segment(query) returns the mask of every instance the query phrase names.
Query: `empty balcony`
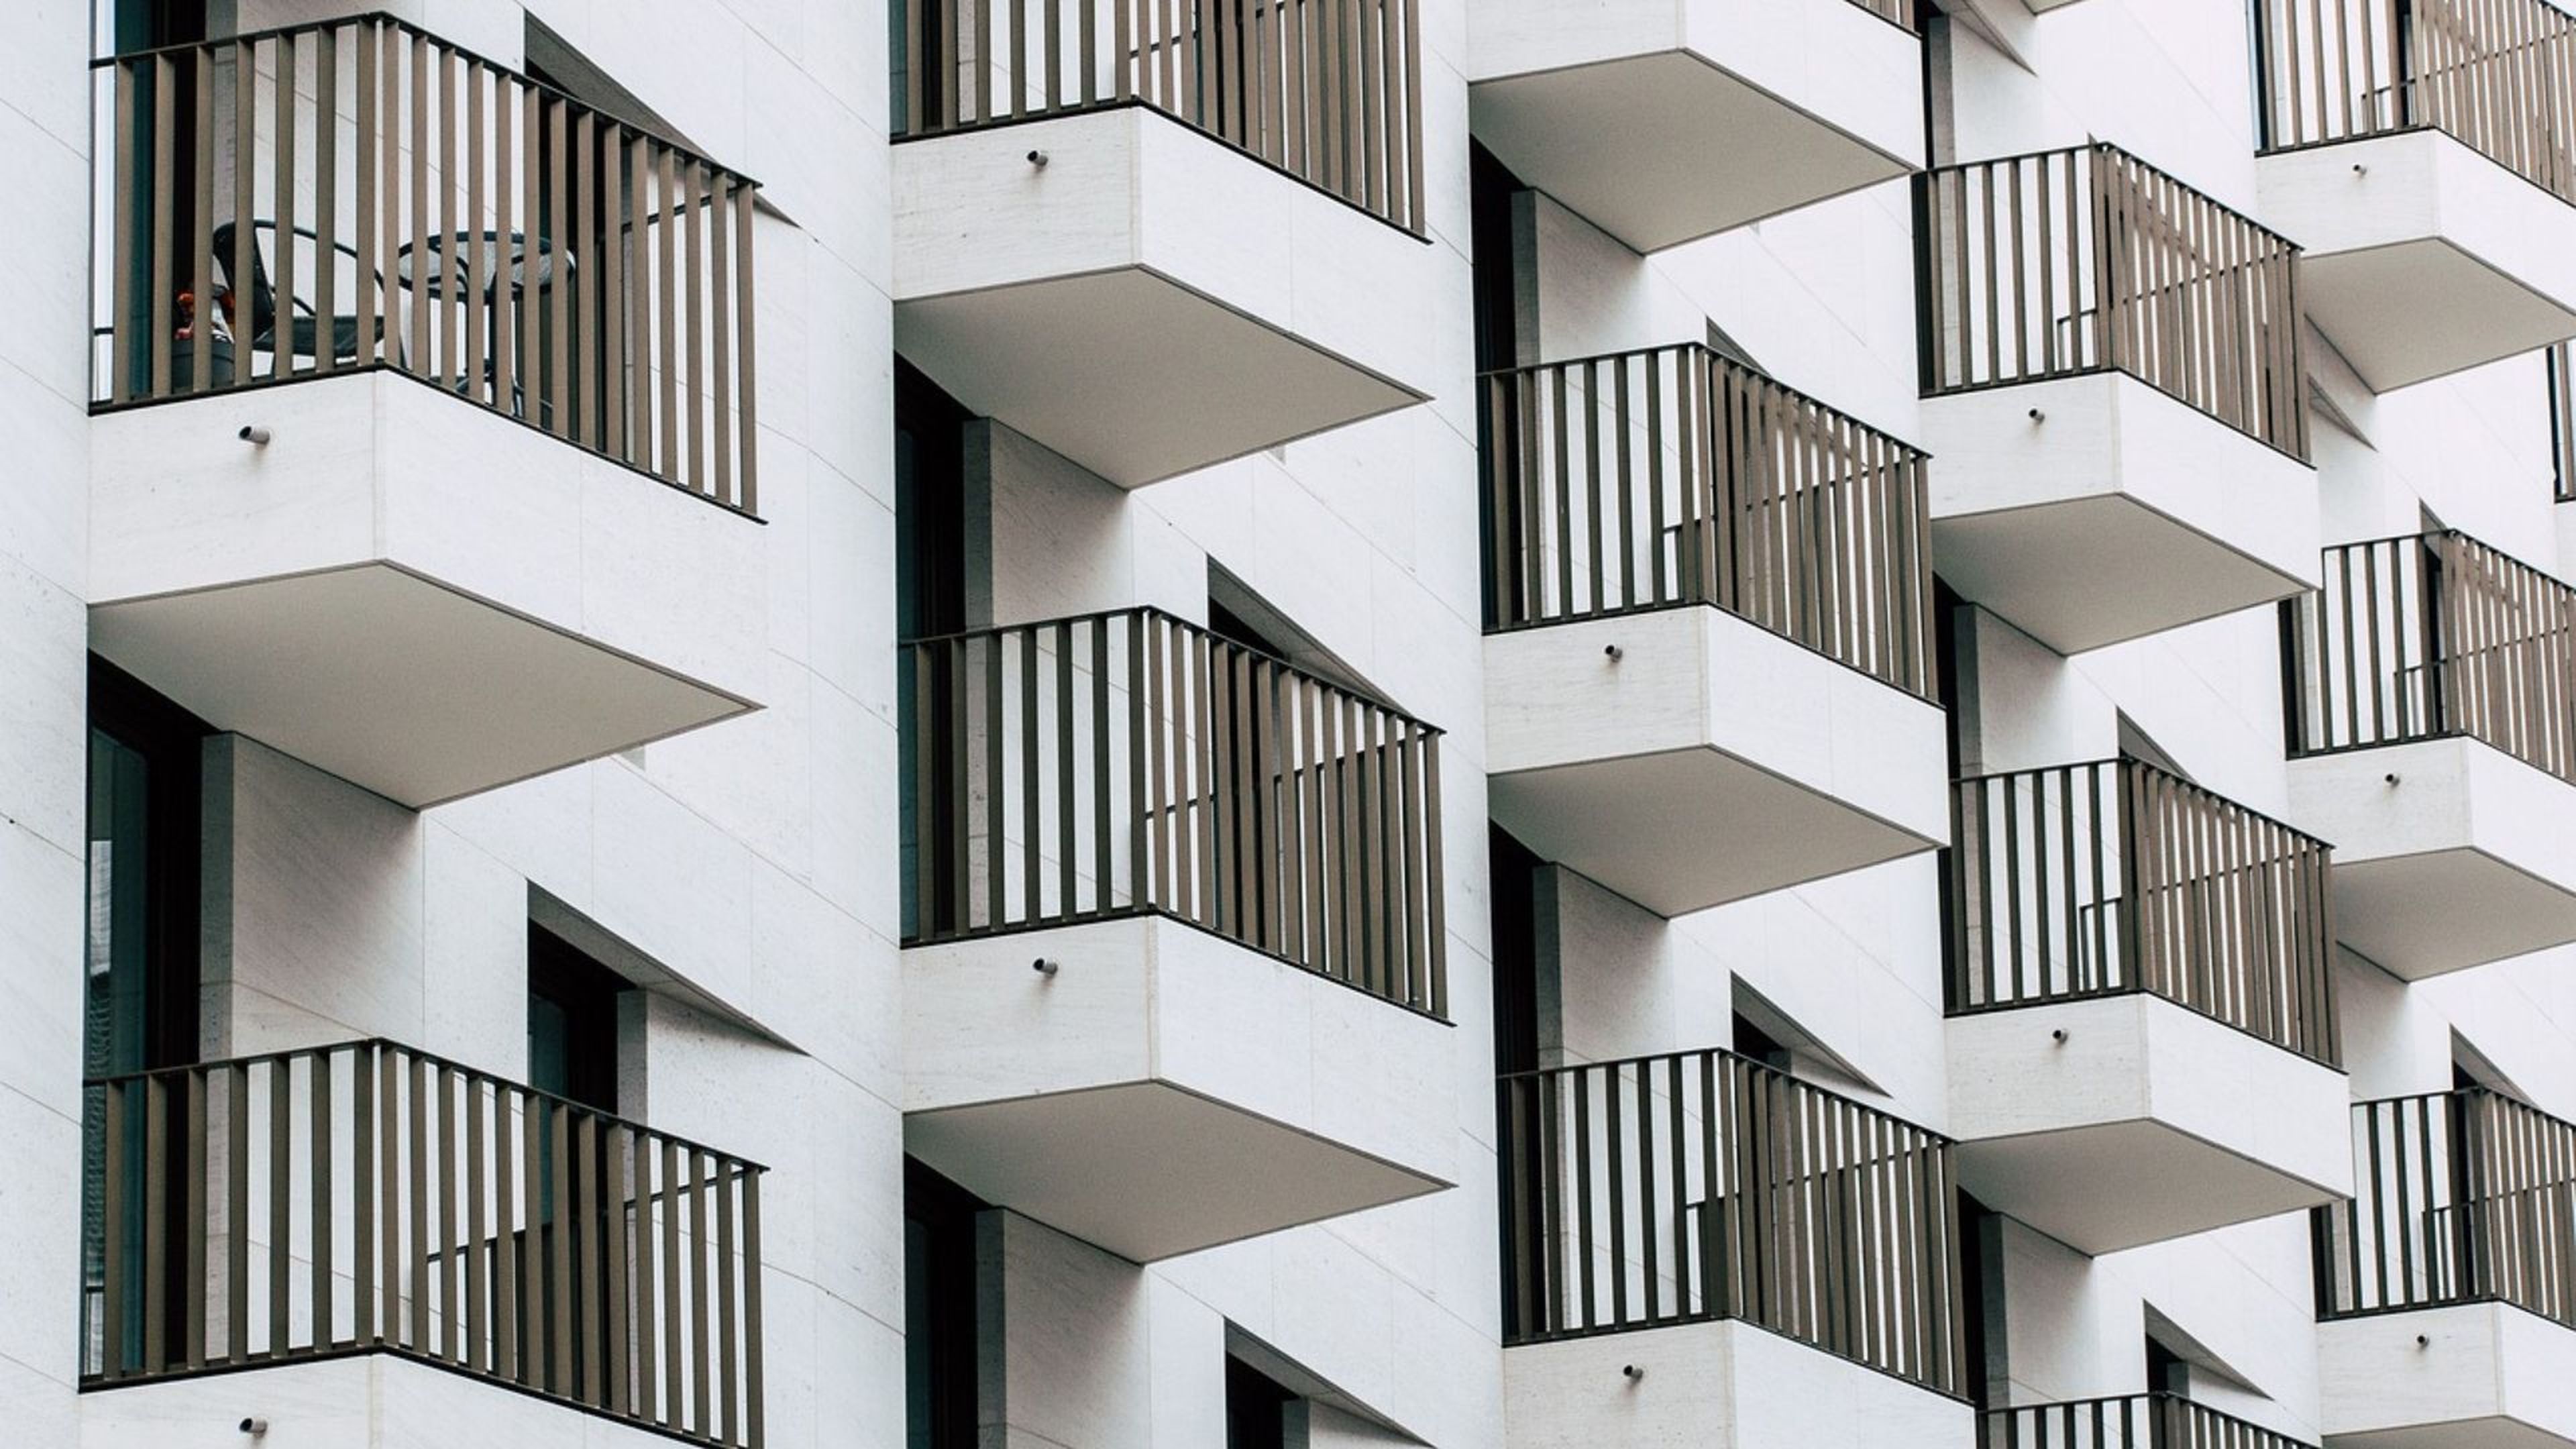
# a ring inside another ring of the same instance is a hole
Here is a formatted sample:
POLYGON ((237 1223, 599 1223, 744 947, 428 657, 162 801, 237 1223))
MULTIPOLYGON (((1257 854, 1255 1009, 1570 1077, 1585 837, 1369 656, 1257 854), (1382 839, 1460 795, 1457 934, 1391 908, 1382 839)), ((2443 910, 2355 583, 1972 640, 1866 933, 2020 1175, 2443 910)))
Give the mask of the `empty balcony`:
POLYGON ((2568 1245, 2576 1240, 2576 1126, 2480 1088, 2360 1103, 2352 1107, 2354 1199, 2315 1211, 2314 1237, 2319 1299, 2319 1366, 2325 1442, 2334 1449, 2488 1449, 2576 1445, 2576 1401, 2568 1391, 2576 1366, 2576 1267, 2568 1245))
POLYGON ((2323 589, 2282 606, 2292 819, 2336 844, 2333 908, 2341 941, 2400 978, 2417 979, 2576 941, 2576 657, 2576 590, 2463 534, 2446 532, 2338 546, 2325 552, 2323 589))
POLYGON ((1151 610, 1138 609, 920 642, 907 647, 905 1050, 906 1149, 978 1196, 1140 1263, 1411 1197, 1454 1182, 1454 1053, 1447 1013, 1438 733, 1378 702, 1151 610))
POLYGON ((1947 838, 1944 721, 1932 691, 1925 461, 1917 450, 1695 344, 1494 373, 1484 380, 1488 761, 1491 815, 1531 848, 1668 917, 1935 848, 1947 838))
POLYGON ((1930 508, 1941 575, 1961 594, 2067 655, 2273 601, 2314 582, 2319 500, 2308 445, 2296 247, 2281 237, 2111 146, 2093 146, 1939 169, 1917 180, 1925 444, 1939 461, 1930 508))
POLYGON ((2576 97, 2566 57, 2576 48, 2576 19, 2544 0, 2429 5, 2407 0, 2345 0, 2320 8, 2298 0, 2261 0, 2256 6, 2262 154, 2258 166, 2262 215, 2305 246, 2301 290, 2307 313, 2374 390, 2384 391, 2518 354, 2576 335, 2576 97))
MULTIPOLYGON (((193 1420, 211 1430, 278 1405, 319 1405, 320 1422, 281 1422, 290 1433, 346 1427, 355 1443, 393 1399, 447 1398, 446 1419, 490 1423, 529 1396, 580 1413, 709 1445, 758 1449, 763 1437, 760 1166, 389 1042, 360 1041, 91 1081, 86 1092, 81 1387, 115 1393, 91 1418, 166 1434, 193 1420), (331 1362, 373 1353, 493 1386, 492 1404, 460 1412, 449 1394, 390 1369, 350 1379, 331 1362)), ((544 1419, 511 1421, 530 1434, 544 1419)))
POLYGON ((1509 1075, 1499 1085, 1506 1441, 1520 1449, 1596 1449, 1603 1445, 1830 1445, 1837 1449, 1910 1449, 1972 1440, 1960 1300, 1957 1183, 1947 1141, 1921 1128, 1728 1052, 1704 1050, 1509 1075))
POLYGON ((2140 761, 2119 759, 1968 779, 1957 785, 1958 827, 1946 864, 1947 1034, 1951 1120, 1962 1183, 1984 1203, 2088 1254, 2115 1251, 2320 1204, 2350 1185, 2342 1132, 2349 1090, 2337 1063, 2325 844, 2140 761))
POLYGON ((383 16, 117 57, 99 69, 101 249, 92 452, 91 593, 94 648, 219 728, 242 732, 407 805, 426 806, 696 727, 754 708, 766 618, 755 474, 753 182, 383 16))
POLYGON ((2153 1391, 2131 1395, 2015 1406, 1987 1411, 1980 1420, 1979 1449, 2312 1449, 2308 1442, 2224 1413, 2172 1392, 2153 1391))
POLYGON ((1639 252, 1651 252, 1903 176, 1923 165, 1921 45, 1916 0, 1618 0, 1591 6, 1557 0, 1499 0, 1472 8, 1467 22, 1472 133, 1524 183, 1549 194, 1639 252))
POLYGON ((1435 257, 1425 240, 1421 14, 1415 0, 1275 5, 1229 0, 1177 10, 1136 0, 994 4, 986 0, 906 0, 898 8, 897 143, 892 156, 896 349, 973 412, 995 418, 1118 486, 1144 485, 1423 400, 1437 366, 1425 343, 1435 257))

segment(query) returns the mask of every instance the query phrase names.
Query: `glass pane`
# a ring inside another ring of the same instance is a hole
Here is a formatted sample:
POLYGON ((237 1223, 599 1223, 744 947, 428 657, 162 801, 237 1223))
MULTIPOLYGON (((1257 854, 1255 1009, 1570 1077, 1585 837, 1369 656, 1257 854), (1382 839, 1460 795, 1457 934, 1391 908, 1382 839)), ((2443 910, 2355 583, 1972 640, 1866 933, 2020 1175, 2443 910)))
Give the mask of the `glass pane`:
MULTIPOLYGON (((148 767, 142 754, 93 728, 90 743, 86 886, 84 1070, 91 1079, 145 1067, 150 1010, 146 923, 149 881, 146 867, 148 767)), ((110 1347, 103 1340, 106 1233, 118 1232, 128 1262, 141 1262, 144 1219, 139 1195, 129 1195, 119 1223, 106 1222, 105 1089, 93 1087, 84 1091, 83 1246, 85 1320, 90 1327, 84 1367, 105 1368, 110 1347)), ((132 1363, 141 1353, 141 1273, 126 1276, 123 1343, 113 1346, 120 1363, 132 1363)), ((125 1179, 142 1182, 144 1134, 130 1131, 121 1146, 125 1179)))

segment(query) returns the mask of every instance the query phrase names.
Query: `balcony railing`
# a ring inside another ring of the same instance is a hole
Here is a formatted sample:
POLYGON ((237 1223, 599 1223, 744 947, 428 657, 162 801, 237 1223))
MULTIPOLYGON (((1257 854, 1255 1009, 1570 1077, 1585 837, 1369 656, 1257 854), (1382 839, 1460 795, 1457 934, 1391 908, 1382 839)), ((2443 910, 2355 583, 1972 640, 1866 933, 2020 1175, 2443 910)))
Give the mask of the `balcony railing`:
POLYGON ((1153 609, 1140 608, 915 642, 907 647, 907 944, 915 945, 1144 914, 1167 914, 1419 1012, 1447 1015, 1438 732, 1374 700, 1153 609))
POLYGON ((2354 1107, 2355 1196, 2313 1210, 2313 1236, 2321 1319, 2479 1302, 2503 1302, 2576 1328, 2576 1126, 2482 1088, 2363 1102, 2354 1107))
POLYGON ((1917 0, 1850 0, 1862 9, 1909 31, 1920 31, 1917 0))
POLYGON ((757 1449, 763 1428, 759 1166, 386 1041, 369 1040, 108 1078, 88 1084, 81 1380, 90 1388, 371 1352, 395 1353, 701 1442, 757 1449))
POLYGON ((1953 846, 1947 853, 1947 1010, 1959 1014, 2140 992, 2149 992, 2331 1066, 2339 1061, 2327 892, 2328 846, 2140 760, 2118 759, 1967 779, 1954 786, 1953 846))
POLYGON ((98 336, 93 403, 145 403, 374 368, 402 372, 592 451, 747 512, 755 508, 754 182, 656 136, 381 14, 117 56, 97 63, 99 227, 107 242, 92 294, 98 336))
POLYGON ((2258 0, 2256 9, 2257 71, 2264 150, 2280 151, 2424 128, 2437 128, 2561 198, 2576 201, 2576 18, 2544 0, 2258 0))
POLYGON ((1417 235, 1425 233, 1421 10, 1416 0, 897 0, 896 138, 923 137, 1128 104, 1146 105, 1417 235))
POLYGON ((2333 547, 2324 551, 2322 589, 2282 603, 2288 749, 2295 757, 2454 736, 2477 738, 2543 771, 2576 782, 2576 589, 2454 530, 2333 547))
POLYGON ((2115 147, 2095 145, 1935 169, 1916 178, 1922 385, 1927 397, 2110 371, 2126 373, 2290 456, 2306 460, 2309 444, 2293 243, 2115 147))
POLYGON ((1931 571, 1925 457, 1919 451, 1695 343, 1490 373, 1483 388, 1488 627, 1506 630, 1685 604, 1713 604, 1918 696, 1932 690, 1931 571))
POLYGON ((1948 1139, 1750 1060, 1713 1049, 1508 1075, 1499 1080, 1506 1345, 1737 1318, 1945 1394, 1963 1395, 1966 1370, 1960 1318, 1957 1189, 1948 1139))
POLYGON ((1992 1410, 1982 1416, 1980 1449, 2310 1449, 2306 1442, 2217 1411, 2175 1393, 2158 1392, 1992 1410))

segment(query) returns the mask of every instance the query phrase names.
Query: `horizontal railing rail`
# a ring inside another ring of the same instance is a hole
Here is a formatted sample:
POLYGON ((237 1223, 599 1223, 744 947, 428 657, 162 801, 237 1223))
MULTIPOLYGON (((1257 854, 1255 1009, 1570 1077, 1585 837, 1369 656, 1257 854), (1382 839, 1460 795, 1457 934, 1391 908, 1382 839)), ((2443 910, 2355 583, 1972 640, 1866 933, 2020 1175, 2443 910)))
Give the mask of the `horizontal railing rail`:
POLYGON ((1924 1129, 1726 1051, 1704 1050, 1507 1075, 1499 1081, 1506 1345, 1723 1319, 1740 1319, 1949 1395, 1965 1394, 1957 1189, 1949 1141, 1924 1129))
POLYGON ((755 1449, 763 1434, 759 1165, 392 1042, 365 1040, 104 1078, 88 1083, 81 1381, 90 1388, 363 1352, 395 1352, 689 1439, 755 1449))
POLYGON ((1995 1409, 1981 1416, 1980 1449, 2312 1449, 2305 1441, 2226 1414, 2174 1393, 2156 1392, 1995 1409))
POLYGON ((2476 738, 2561 779, 2576 780, 2576 589, 2455 530, 2336 546, 2324 551, 2322 588, 2282 603, 2287 746, 2294 757, 2453 736, 2476 738))
POLYGON ((1171 915, 1406 1007, 1446 1017, 1439 732, 1363 695, 1149 607, 918 641, 906 647, 908 812, 905 837, 912 879, 905 942, 923 944, 1145 913, 1171 915))
POLYGON ((1487 625, 1505 630, 1681 604, 1713 604, 1921 697, 1933 688, 1927 461, 1920 451, 1695 343, 1490 373, 1483 386, 1487 625))
POLYGON ((2264 149, 2280 151, 2429 127, 2440 130, 2564 199, 2576 200, 2576 18, 2544 0, 2259 0, 2255 7, 2259 104, 2264 149))
POLYGON ((2141 760, 2121 758, 1960 780, 1954 787, 1952 845, 1946 852, 1947 1007, 1956 1014, 2138 992, 2152 993, 2326 1064, 2339 1064, 2328 896, 2329 848, 2324 843, 2141 760))
POLYGON ((2296 245, 2114 146, 2096 145, 1936 168, 1915 178, 1923 391, 1928 397, 2110 371, 2126 373, 2292 457, 2307 459, 2309 441, 2296 280, 2296 245))
POLYGON ((2576 1327, 2576 1126, 2486 1089, 2466 1088, 2354 1105, 2355 1195, 2312 1211, 2319 1315, 2332 1318, 2486 1301, 2504 1302, 2576 1327))
POLYGON ((898 0, 897 138, 930 136, 1123 104, 1145 104, 1418 236, 1426 232, 1421 13, 1417 0, 898 0))
POLYGON ((676 144, 380 13, 110 57, 96 63, 102 256, 93 284, 93 404, 111 408, 378 368, 400 372, 735 509, 756 509, 755 183, 676 144))

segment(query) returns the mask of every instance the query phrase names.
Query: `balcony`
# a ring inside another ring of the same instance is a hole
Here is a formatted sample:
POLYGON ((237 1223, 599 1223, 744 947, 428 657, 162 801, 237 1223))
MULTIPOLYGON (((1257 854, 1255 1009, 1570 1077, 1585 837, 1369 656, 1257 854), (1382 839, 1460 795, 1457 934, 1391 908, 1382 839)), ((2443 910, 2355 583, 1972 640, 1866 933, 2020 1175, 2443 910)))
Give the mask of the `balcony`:
POLYGON ((1944 719, 1932 701, 1924 457, 1913 448, 1694 344, 1495 373, 1484 380, 1488 746, 1491 815, 1533 849, 1667 917, 1935 848, 1946 838, 1944 719))
POLYGON ((1136 487, 1422 401, 1437 369, 1425 346, 1432 256, 1425 242, 1420 13, 1414 0, 1279 5, 1233 0, 1180 10, 1135 0, 1029 6, 973 0, 904 0, 895 94, 902 112, 893 157, 896 348, 973 412, 994 417, 1112 483, 1136 487))
POLYGON ((1962 1183, 1983 1202, 2089 1255, 2111 1252, 2320 1204, 2350 1184, 2340 1135, 2349 1092, 2338 1066, 2326 845, 2140 761, 2118 759, 1963 780, 1957 787, 1957 827, 1945 874, 1950 1108, 1962 1183))
POLYGON ((372 16, 118 57, 98 69, 101 126, 90 588, 94 647, 219 728, 240 731, 407 805, 426 806, 703 725, 754 708, 766 615, 756 497, 752 182, 386 17, 372 16))
POLYGON ((2352 1149, 2357 1195, 2314 1213, 2321 1388, 2328 1445, 2444 1449, 2576 1445, 2576 1404, 2567 1391, 2576 1362, 2576 1273, 2567 1244, 2576 1240, 2576 1190, 2568 1171, 2576 1156, 2576 1126, 2479 1088, 2355 1104, 2352 1149))
POLYGON ((2217 1411, 2173 1392, 2156 1392, 1990 1410, 1981 1419, 1979 1449, 2313 1449, 2303 1441, 2217 1411))
POLYGON ((907 648, 905 1014, 907 1150, 979 1196, 1140 1263, 1431 1192, 1454 1181, 1455 1113, 1447 1003, 1438 733, 1370 699, 1150 609, 1135 609, 915 643, 907 648))
MULTIPOLYGON (((81 1387, 138 1396, 91 1410, 105 1421, 157 1396, 160 1418, 231 1423, 241 1369, 307 1383, 328 1360, 383 1354, 696 1443, 757 1449, 763 1438, 760 1166, 384 1041, 360 1041, 92 1081, 87 1091, 81 1387)), ((394 1393, 387 1378, 369 1376, 365 1394, 394 1393)))
POLYGON ((2394 975, 2413 980, 2576 941, 2576 663, 2567 647, 2576 634, 2576 590, 2463 534, 2447 532, 2338 546, 2325 552, 2323 589, 2282 605, 2292 818, 2337 844, 2333 907, 2338 938, 2394 975))
POLYGON ((2384 391, 2529 351, 2576 335, 2576 96, 2570 92, 2576 20, 2544 0, 2341 0, 2320 9, 2301 0, 2262 0, 2256 7, 2261 130, 2260 203, 2264 216, 2306 247, 2300 286, 2308 314, 2374 390, 2384 391))
POLYGON ((1639 252, 1659 250, 1907 174, 1923 165, 1921 49, 1914 0, 1619 0, 1603 5, 1572 5, 1563 0, 1498 0, 1472 10, 1467 38, 1473 135, 1527 185, 1546 192, 1639 252))
POLYGON ((2319 498, 2309 455, 2298 302, 2304 285, 2294 245, 2114 147, 2093 146, 1938 169, 1916 182, 1926 444, 1941 461, 1931 501, 1933 543, 1943 576, 1958 592, 2067 655, 2277 600, 2314 582, 2319 498))
POLYGON ((1909 1449, 1971 1440, 1960 1310, 1958 1184, 1945 1139, 1726 1051, 1704 1050, 1510 1075, 1500 1080, 1506 1439, 1518 1449, 1595 1449, 1603 1444, 1830 1445, 1837 1449, 1909 1449))

